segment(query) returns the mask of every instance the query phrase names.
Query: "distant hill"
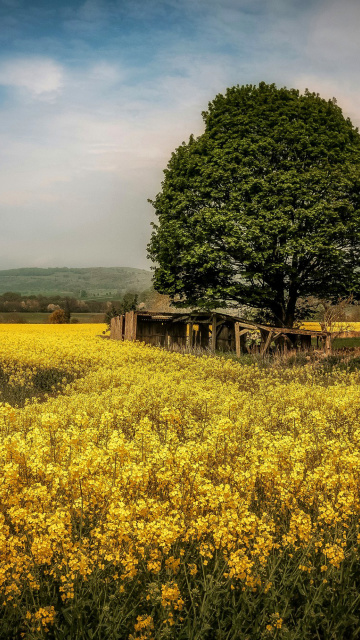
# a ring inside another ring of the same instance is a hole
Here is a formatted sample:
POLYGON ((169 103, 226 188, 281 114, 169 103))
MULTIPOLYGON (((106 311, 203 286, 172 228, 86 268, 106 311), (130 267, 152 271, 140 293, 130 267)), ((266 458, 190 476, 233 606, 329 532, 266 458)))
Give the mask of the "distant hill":
POLYGON ((123 294, 128 291, 135 292, 141 292, 150 288, 152 275, 150 271, 135 268, 121 267, 71 268, 65 267, 61 268, 24 268, 4 270, 0 270, 0 294, 11 291, 27 295, 65 295, 85 298, 109 298, 123 294))

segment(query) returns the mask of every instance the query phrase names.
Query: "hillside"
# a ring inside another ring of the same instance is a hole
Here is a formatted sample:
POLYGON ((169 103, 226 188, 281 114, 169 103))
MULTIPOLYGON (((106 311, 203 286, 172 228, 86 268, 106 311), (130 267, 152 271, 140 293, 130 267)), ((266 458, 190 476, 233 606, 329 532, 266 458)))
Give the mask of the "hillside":
POLYGON ((24 268, 4 270, 0 270, 0 295, 6 292, 11 291, 27 295, 36 295, 40 294, 49 295, 66 295, 87 298, 99 297, 104 298, 122 295, 127 291, 140 292, 150 288, 152 275, 150 271, 135 268, 121 267, 71 268, 65 267, 61 268, 24 268))

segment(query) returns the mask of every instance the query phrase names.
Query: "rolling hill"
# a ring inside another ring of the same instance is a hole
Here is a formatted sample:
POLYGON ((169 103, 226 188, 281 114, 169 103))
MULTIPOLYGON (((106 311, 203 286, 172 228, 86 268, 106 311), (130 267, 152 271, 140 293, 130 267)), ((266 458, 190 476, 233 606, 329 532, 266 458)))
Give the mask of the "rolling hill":
POLYGON ((135 292, 141 292, 150 288, 152 275, 150 271, 142 269, 123 267, 69 268, 63 267, 61 268, 24 268, 4 270, 0 270, 0 295, 6 292, 11 291, 27 295, 65 295, 86 298, 108 298, 123 294, 128 291, 135 292))

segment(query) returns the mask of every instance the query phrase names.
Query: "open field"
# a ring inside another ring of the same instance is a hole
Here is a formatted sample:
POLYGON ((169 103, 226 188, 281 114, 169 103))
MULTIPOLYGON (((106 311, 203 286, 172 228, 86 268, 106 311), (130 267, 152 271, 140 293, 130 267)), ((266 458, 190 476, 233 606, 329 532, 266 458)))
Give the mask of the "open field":
MULTIPOLYGON (((21 324, 25 323, 36 324, 41 324, 48 323, 49 319, 50 313, 26 312, 0 312, 0 323, 21 324)), ((71 313, 71 317, 72 319, 76 318, 80 323, 101 323, 104 318, 104 313, 71 313)))
POLYGON ((335 338, 332 342, 332 348, 336 350, 339 349, 347 349, 354 348, 359 349, 360 347, 360 338, 335 338))
POLYGON ((360 508, 359 364, 341 370, 315 362, 308 366, 277 369, 242 364, 229 359, 176 354, 143 345, 101 340, 102 325, 77 325, 0 325, 0 381, 6 404, 0 404, 0 542, 1 639, 135 639, 252 640, 278 638, 298 640, 358 638, 360 633, 359 512, 360 508))
MULTIPOLYGON (((342 321, 344 322, 333 322, 328 328, 331 332, 352 331, 360 332, 360 322, 342 321)), ((322 326, 319 322, 311 321, 304 321, 300 326, 300 328, 308 330, 318 331, 322 331, 322 326)))

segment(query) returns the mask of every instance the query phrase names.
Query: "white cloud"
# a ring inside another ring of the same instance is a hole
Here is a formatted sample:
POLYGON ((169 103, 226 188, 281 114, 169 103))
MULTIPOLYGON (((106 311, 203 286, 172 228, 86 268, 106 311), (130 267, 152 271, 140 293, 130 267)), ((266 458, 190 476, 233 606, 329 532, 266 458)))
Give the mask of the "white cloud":
POLYGON ((27 90, 34 97, 48 97, 58 93, 62 88, 64 80, 64 75, 62 67, 51 59, 37 57, 35 58, 18 58, 10 60, 4 60, 0 62, 0 84, 27 90))

